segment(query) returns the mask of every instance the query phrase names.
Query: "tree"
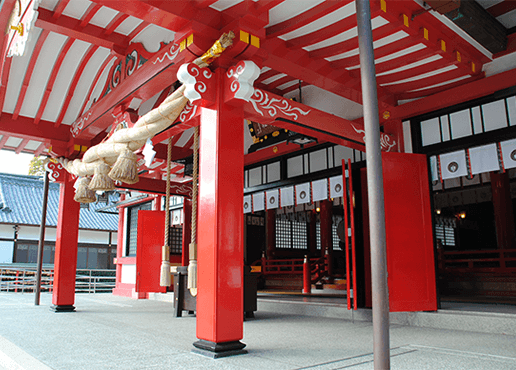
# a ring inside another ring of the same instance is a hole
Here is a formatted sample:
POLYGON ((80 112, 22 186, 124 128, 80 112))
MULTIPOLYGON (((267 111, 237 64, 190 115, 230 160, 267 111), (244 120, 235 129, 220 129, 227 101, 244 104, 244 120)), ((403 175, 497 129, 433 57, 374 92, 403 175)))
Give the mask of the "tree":
POLYGON ((45 171, 45 165, 48 160, 46 156, 40 156, 36 157, 36 155, 31 161, 29 165, 29 169, 28 174, 31 175, 41 176, 44 175, 45 171))

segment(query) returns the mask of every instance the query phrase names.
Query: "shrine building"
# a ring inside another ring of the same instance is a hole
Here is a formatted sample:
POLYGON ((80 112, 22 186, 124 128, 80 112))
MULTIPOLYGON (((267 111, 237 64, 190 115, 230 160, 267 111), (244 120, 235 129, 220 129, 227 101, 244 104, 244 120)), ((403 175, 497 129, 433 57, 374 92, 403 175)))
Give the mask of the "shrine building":
POLYGON ((119 216, 114 264, 118 276, 113 294, 142 300, 156 293, 181 295, 180 310, 195 311, 197 336, 194 349, 214 357, 243 353, 243 314, 252 314, 245 297, 257 290, 311 295, 323 292, 346 296, 348 309, 369 308, 388 316, 389 312, 437 311, 441 300, 456 299, 479 302, 516 303, 516 230, 515 223, 516 173, 516 1, 275 0, 206 0, 172 1, 130 0, 4 0, 0 6, 0 24, 6 32, 0 40, 0 149, 49 157, 48 172, 60 186, 54 261, 53 311, 74 312, 80 206, 118 192, 120 200, 109 205, 119 216))

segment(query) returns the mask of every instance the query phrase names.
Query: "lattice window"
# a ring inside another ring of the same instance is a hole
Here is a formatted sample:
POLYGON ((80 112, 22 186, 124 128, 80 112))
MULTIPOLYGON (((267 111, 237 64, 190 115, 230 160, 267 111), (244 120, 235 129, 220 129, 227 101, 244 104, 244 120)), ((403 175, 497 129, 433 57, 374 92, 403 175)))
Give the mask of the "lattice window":
POLYGON ((126 256, 136 256, 137 241, 137 237, 138 213, 139 210, 151 210, 151 202, 141 204, 132 207, 128 207, 128 222, 127 239, 127 243, 126 256))
POLYGON ((173 254, 181 254, 182 252, 182 227, 178 226, 180 227, 171 227, 169 233, 169 240, 170 252, 173 254))
POLYGON ((317 250, 321 250, 321 231, 320 222, 316 222, 316 248, 317 250))
POLYGON ((435 230, 436 236, 436 240, 441 240, 442 245, 449 246, 454 246, 456 245, 455 240, 455 232, 453 228, 449 226, 441 225, 436 225, 435 230))
POLYGON ((290 221, 288 220, 276 219, 276 248, 290 248, 291 242, 291 232, 290 221))
POLYGON ((332 236, 333 250, 340 250, 339 243, 340 240, 338 235, 337 232, 337 226, 336 224, 332 224, 332 236))
POLYGON ((307 249, 307 226, 306 222, 291 221, 292 231, 292 249, 307 249))
POLYGON ((286 220, 278 218, 276 221, 276 248, 291 249, 307 249, 308 242, 307 223, 303 222, 286 220))

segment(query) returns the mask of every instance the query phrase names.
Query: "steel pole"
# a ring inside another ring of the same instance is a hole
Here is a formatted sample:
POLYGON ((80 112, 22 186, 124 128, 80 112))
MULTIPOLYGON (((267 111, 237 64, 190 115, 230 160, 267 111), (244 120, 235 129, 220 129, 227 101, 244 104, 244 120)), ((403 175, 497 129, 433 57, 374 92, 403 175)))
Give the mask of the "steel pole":
POLYGON ((373 330, 374 370, 390 370, 389 309, 386 260, 386 240, 382 164, 380 140, 380 131, 373 44, 371 25, 370 0, 357 0, 356 3, 362 90, 363 102, 366 150, 367 180, 370 232, 371 260, 372 288, 373 330))
POLYGON ((44 249, 45 229, 46 225, 47 205, 48 201, 49 179, 49 172, 45 170, 44 179, 43 200, 41 222, 38 246, 37 269, 36 281, 35 298, 35 305, 39 305, 40 303, 41 281, 42 271, 43 255, 44 249))

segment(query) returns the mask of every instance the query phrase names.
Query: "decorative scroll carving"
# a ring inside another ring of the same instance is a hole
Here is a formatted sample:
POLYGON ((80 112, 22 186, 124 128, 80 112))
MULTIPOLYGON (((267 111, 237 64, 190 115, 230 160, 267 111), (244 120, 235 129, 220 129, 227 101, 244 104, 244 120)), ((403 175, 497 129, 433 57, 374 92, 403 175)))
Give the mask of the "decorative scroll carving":
MULTIPOLYGON (((391 138, 390 136, 384 134, 380 136, 381 147, 384 151, 388 152, 396 145, 396 141, 391 138)), ((362 140, 365 144, 365 130, 359 129, 358 130, 355 126, 351 124, 351 125, 356 132, 363 135, 362 140)))
POLYGON ((180 195, 182 195, 186 196, 191 199, 192 195, 193 189, 191 184, 185 184, 181 185, 174 185, 170 187, 170 190, 171 194, 180 195))
POLYGON ((215 92, 213 88, 211 88, 211 79, 213 76, 212 72, 207 68, 200 68, 196 65, 192 63, 188 63, 181 66, 178 71, 177 75, 178 79, 182 82, 185 87, 184 96, 192 103, 201 99, 207 102, 214 102, 215 92))
POLYGON ((254 92, 254 82, 260 74, 260 70, 254 62, 250 61, 240 61, 238 64, 230 68, 227 72, 228 81, 227 82, 226 101, 232 99, 239 99, 248 102, 250 99, 254 92))
POLYGON ((91 115, 91 113, 90 111, 87 115, 81 118, 80 119, 80 120, 74 122, 71 126, 70 130, 73 137, 76 137, 81 131, 91 115))
POLYGON ((65 175, 66 171, 63 166, 59 163, 53 162, 54 161, 50 161, 45 164, 45 169, 50 172, 49 173, 49 179, 54 182, 59 182, 61 183, 65 181, 65 175))
POLYGON ((188 121, 194 117, 197 111, 197 106, 192 104, 193 103, 189 102, 187 104, 181 113, 179 117, 179 118, 181 122, 185 122, 188 121))
POLYGON ((165 54, 161 56, 156 58, 153 62, 153 64, 160 63, 162 63, 166 58, 170 61, 172 61, 176 58, 180 51, 179 45, 173 43, 168 51, 164 53, 165 54))
POLYGON ((293 107, 287 99, 280 99, 274 98, 270 99, 267 93, 263 91, 256 89, 250 100, 253 107, 260 115, 264 116, 264 112, 270 116, 270 117, 274 117, 280 113, 295 120, 299 119, 299 115, 305 115, 309 114, 311 110, 304 111, 297 107, 293 107))

